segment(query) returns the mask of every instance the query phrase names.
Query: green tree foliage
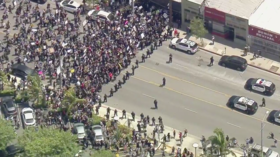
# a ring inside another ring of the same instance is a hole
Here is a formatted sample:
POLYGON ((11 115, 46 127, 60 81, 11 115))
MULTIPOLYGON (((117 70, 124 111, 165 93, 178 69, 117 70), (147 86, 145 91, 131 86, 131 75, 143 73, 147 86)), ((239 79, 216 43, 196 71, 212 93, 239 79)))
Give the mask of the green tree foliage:
POLYGON ((5 120, 0 117, 0 150, 4 150, 11 141, 16 138, 16 135, 13 127, 10 121, 5 120))
POLYGON ((225 135, 222 129, 216 128, 214 131, 214 133, 215 135, 209 137, 208 140, 208 142, 209 140, 212 146, 211 149, 220 154, 220 156, 224 157, 230 154, 233 156, 237 156, 236 155, 233 151, 229 149, 229 143, 226 139, 225 135))
POLYGON ((203 43, 203 38, 207 33, 207 31, 204 26, 204 22, 203 19, 197 18, 193 18, 195 19, 191 20, 190 27, 191 30, 193 35, 197 38, 196 39, 200 38, 201 42, 202 45, 203 43))
POLYGON ((9 85, 10 83, 8 80, 7 73, 6 73, 2 71, 0 71, 0 79, 2 80, 4 84, 9 85))
POLYGON ((57 129, 45 128, 27 128, 29 129, 25 129, 23 135, 18 138, 19 145, 23 147, 25 151, 23 156, 34 157, 64 157, 69 156, 69 157, 74 155, 79 151, 79 147, 76 141, 77 139, 75 135, 74 137, 70 131, 65 132, 57 129))
POLYGON ((79 99, 76 94, 75 89, 72 87, 68 89, 65 93, 62 103, 67 109, 67 112, 70 113, 73 107, 79 103, 83 103, 87 100, 83 99, 79 99))
POLYGON ((100 149, 102 150, 94 151, 94 154, 93 152, 92 157, 115 157, 115 154, 109 150, 100 149))
POLYGON ((45 94, 43 88, 43 84, 41 78, 37 75, 33 76, 29 75, 27 78, 27 80, 29 83, 27 89, 21 91, 20 93, 20 97, 26 100, 28 99, 29 100, 34 101, 35 106, 44 106, 46 105, 45 98, 45 94))

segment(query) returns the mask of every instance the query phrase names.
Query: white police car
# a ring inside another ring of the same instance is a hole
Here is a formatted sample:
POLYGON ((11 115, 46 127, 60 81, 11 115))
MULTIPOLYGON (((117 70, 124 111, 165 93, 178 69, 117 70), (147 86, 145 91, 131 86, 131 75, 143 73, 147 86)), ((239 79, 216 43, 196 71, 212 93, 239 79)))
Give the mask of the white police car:
POLYGON ((257 112, 258 108, 258 104, 254 100, 241 96, 232 96, 228 101, 227 105, 231 108, 235 108, 244 112, 248 114, 255 114, 257 112))
POLYGON ((181 50, 187 52, 189 54, 193 54, 197 52, 198 51, 198 47, 197 43, 196 43, 193 41, 182 38, 173 38, 170 42, 169 47, 175 49, 181 50))
POLYGON ((267 95, 273 95, 276 89, 276 88, 275 84, 270 81, 264 80, 266 79, 256 78, 252 78, 248 79, 245 85, 245 87, 247 90, 251 90, 257 92, 267 95))

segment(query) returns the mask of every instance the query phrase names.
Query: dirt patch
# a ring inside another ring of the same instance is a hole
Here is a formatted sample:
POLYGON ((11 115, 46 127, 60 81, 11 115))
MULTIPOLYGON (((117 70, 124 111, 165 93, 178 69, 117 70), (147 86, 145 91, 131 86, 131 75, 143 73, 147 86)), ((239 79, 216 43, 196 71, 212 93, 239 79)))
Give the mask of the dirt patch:
POLYGON ((275 72, 277 72, 279 68, 280 67, 275 66, 271 66, 270 71, 275 72))

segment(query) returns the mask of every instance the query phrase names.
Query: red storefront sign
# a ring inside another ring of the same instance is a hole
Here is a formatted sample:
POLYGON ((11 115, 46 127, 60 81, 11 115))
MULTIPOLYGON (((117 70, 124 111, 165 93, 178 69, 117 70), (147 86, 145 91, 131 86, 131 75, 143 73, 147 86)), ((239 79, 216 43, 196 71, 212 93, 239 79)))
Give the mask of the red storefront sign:
POLYGON ((226 18, 225 13, 220 11, 213 8, 211 8, 205 7, 204 14, 204 16, 210 19, 218 22, 225 23, 226 18))
POLYGON ((258 28, 253 26, 249 26, 249 35, 256 37, 257 37, 270 41, 275 43, 280 44, 280 35, 275 34, 265 30, 261 29, 258 28))

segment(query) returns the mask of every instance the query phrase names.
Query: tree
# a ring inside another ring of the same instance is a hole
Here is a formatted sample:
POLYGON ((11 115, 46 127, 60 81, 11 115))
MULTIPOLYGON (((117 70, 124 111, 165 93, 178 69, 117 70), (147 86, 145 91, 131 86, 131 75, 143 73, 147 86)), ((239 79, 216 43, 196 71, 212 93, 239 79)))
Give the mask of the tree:
MULTIPOLYGON (((226 139, 226 138, 222 129, 216 128, 214 131, 214 133, 215 135, 209 137, 208 140, 209 142, 210 140, 212 150, 216 152, 221 156, 224 157, 229 154, 231 154, 231 155, 236 157, 236 155, 233 151, 229 149, 229 143, 226 139)), ((211 155, 210 153, 209 155, 211 155)))
POLYGON ((10 142, 17 137, 16 136, 16 135, 13 127, 10 121, 5 120, 0 117, 0 150, 5 150, 5 149, 10 142))
POLYGON ((92 157, 115 157, 115 154, 109 150, 100 149, 102 150, 94 151, 94 154, 93 152, 92 157))
POLYGON ((58 129, 44 128, 33 128, 33 127, 24 130, 23 135, 18 138, 19 145, 23 147, 25 151, 24 152, 24 156, 35 157, 41 156, 42 157, 53 156, 51 157, 71 156, 75 155, 79 150, 79 147, 76 141, 78 137, 71 135, 73 134, 69 131, 65 132, 58 129))
POLYGON ((43 89, 43 84, 41 78, 37 75, 33 76, 29 75, 27 78, 28 83, 27 88, 27 89, 22 90, 20 93, 21 98, 26 100, 27 99, 33 101, 34 101, 34 105, 36 106, 40 105, 45 106, 46 104, 45 97, 45 93, 43 89))
POLYGON ((70 113, 73 107, 79 103, 83 103, 87 100, 84 99, 81 99, 77 97, 75 90, 72 86, 71 88, 68 89, 65 93, 62 103, 67 109, 67 113, 70 113))
POLYGON ((202 19, 198 18, 193 18, 195 19, 191 20, 190 27, 191 30, 193 35, 197 38, 196 39, 200 38, 201 43, 203 46, 203 37, 206 35, 207 31, 204 26, 204 21, 202 19))

